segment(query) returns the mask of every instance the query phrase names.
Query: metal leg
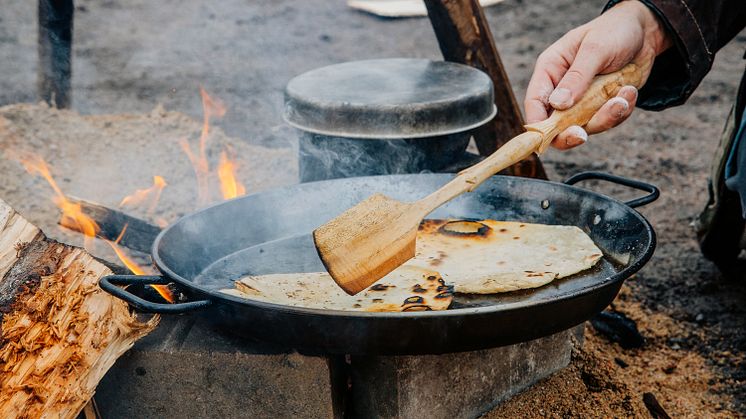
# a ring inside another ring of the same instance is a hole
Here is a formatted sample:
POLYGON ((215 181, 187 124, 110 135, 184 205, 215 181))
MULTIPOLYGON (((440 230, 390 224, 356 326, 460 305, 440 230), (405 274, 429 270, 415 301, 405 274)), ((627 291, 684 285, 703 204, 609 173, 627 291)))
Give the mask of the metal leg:
POLYGON ((59 108, 66 108, 70 106, 71 55, 73 20, 73 0, 38 0, 38 60, 37 90, 40 98, 50 104, 59 108))

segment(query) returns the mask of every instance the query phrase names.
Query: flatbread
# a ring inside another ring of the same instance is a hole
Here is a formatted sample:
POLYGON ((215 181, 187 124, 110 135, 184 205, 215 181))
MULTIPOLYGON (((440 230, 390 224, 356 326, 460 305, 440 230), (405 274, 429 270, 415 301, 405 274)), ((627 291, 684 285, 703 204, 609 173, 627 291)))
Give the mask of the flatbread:
POLYGON ((247 276, 235 282, 236 290, 223 290, 223 292, 245 298, 285 305, 301 307, 335 310, 381 312, 444 310, 448 308, 453 298, 452 287, 446 284, 438 273, 428 269, 405 265, 386 276, 369 288, 353 297, 345 293, 326 272, 264 275, 260 276, 247 276))
POLYGON ((348 296, 326 272, 282 274, 245 277, 235 282, 236 289, 221 290, 226 293, 244 298, 299 307, 354 311, 401 311, 446 310, 452 302, 453 293, 492 294, 540 287, 558 278, 569 276, 593 267, 602 258, 602 252, 582 230, 574 226, 547 225, 489 220, 472 221, 456 220, 424 220, 418 231, 416 257, 356 296, 348 296))
POLYGON ((424 220, 418 231, 416 257, 407 264, 439 271, 448 284, 453 284, 456 293, 488 294, 540 287, 558 278, 566 277, 593 267, 602 256, 602 252, 582 230, 574 226, 547 225, 489 220, 474 221, 452 220, 424 220))

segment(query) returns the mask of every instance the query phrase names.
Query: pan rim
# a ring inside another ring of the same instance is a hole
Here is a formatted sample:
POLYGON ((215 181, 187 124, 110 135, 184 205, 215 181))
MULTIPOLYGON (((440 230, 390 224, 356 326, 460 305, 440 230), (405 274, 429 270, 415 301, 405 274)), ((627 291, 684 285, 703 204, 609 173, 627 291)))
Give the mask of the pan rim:
MULTIPOLYGON (((523 310, 550 305, 580 297, 630 277, 644 267, 653 255, 657 245, 656 233, 648 220, 638 211, 615 198, 584 188, 559 182, 539 179, 497 175, 493 177, 515 181, 547 183, 562 188, 566 188, 604 200, 610 201, 631 214, 645 227, 646 236, 640 237, 647 240, 647 247, 641 256, 620 271, 594 284, 557 297, 530 302, 513 302, 504 304, 433 311, 401 312, 370 312, 335 310, 291 306, 237 297, 197 285, 176 273, 167 266, 160 257, 158 250, 160 242, 167 233, 185 219, 201 214, 211 209, 237 200, 246 199, 259 194, 300 185, 297 184, 235 198, 208 206, 180 218, 162 230, 155 239, 151 251, 151 256, 156 267, 166 277, 196 294, 201 298, 206 298, 218 304, 230 304, 249 307, 253 309, 265 309, 300 316, 321 316, 354 318, 412 320, 435 317, 466 316, 480 315, 519 309, 523 310)), ((439 173, 413 174, 369 176, 356 178, 361 180, 382 177, 395 177, 403 179, 424 176, 451 177, 456 175, 439 173)), ((325 180, 313 183, 333 182, 336 180, 325 180)))

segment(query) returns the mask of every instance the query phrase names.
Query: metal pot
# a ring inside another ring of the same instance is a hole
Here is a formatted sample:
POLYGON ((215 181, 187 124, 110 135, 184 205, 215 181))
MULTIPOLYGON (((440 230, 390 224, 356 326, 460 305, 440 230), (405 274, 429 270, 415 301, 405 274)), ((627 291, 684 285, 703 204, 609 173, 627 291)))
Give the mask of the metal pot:
POLYGON ((491 120, 496 114, 492 82, 487 75, 476 69, 460 64, 419 59, 383 59, 351 62, 329 66, 305 73, 291 80, 286 87, 284 117, 287 122, 301 131, 299 143, 299 165, 301 182, 356 176, 434 172, 441 171, 463 158, 473 129, 491 120))

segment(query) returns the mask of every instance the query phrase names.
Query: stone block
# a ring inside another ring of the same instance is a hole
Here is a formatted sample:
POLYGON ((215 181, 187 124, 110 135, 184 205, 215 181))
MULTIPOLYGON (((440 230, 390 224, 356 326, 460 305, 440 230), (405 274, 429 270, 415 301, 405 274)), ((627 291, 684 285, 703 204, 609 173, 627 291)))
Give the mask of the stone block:
POLYGON ((578 334, 582 337, 583 325, 533 341, 509 346, 470 352, 437 355, 415 356, 353 356, 351 362, 352 391, 351 400, 354 418, 410 418, 425 417, 433 419, 475 418, 490 410, 502 401, 514 395, 569 364, 574 343, 579 344, 578 334))
POLYGON ((165 316, 155 332, 140 341, 111 368, 98 387, 95 398, 102 414, 106 419, 127 418, 228 418, 253 417, 334 418, 341 414, 333 395, 338 393, 333 390, 333 358, 303 355, 219 334, 197 317, 186 316, 172 317, 165 316))
POLYGON ((340 356, 310 356, 216 332, 213 327, 198 316, 165 316, 157 330, 139 342, 113 366, 99 385, 95 398, 104 418, 239 418, 248 417, 339 418, 343 416, 359 418, 474 418, 492 409, 498 404, 567 365, 574 345, 582 341, 582 326, 533 341, 505 347, 451 354, 416 356, 352 356, 347 358, 340 356))

